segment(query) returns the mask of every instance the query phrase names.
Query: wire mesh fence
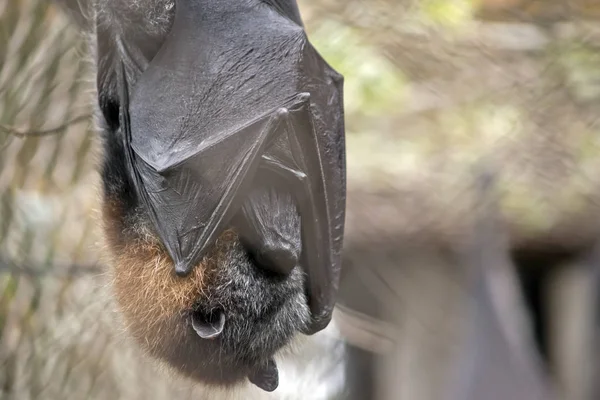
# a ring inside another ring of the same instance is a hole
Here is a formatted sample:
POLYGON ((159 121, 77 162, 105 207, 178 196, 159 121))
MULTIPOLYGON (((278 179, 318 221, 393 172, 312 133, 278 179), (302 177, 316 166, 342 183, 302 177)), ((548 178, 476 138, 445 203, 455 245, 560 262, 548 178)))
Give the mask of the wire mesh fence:
MULTIPOLYGON (((600 229, 595 219, 599 206, 600 137, 599 133, 600 79, 600 14, 594 2, 490 0, 480 2, 436 0, 412 1, 300 1, 309 37, 328 61, 345 76, 345 91, 348 165, 348 207, 346 249, 349 268, 376 287, 382 271, 364 265, 398 266, 389 281, 403 282, 393 289, 404 314, 416 321, 408 336, 420 339, 413 351, 433 344, 434 349, 408 372, 431 367, 449 348, 451 321, 460 319, 461 272, 432 255, 415 258, 397 248, 399 244, 456 242, 467 231, 474 205, 471 170, 482 159, 489 159, 498 169, 502 211, 514 243, 538 242, 542 245, 575 245, 592 240, 600 229), (423 288, 434 288, 425 299, 423 288)), ((199 394, 157 373, 113 327, 110 301, 105 293, 98 214, 98 146, 92 123, 93 77, 84 37, 56 6, 42 0, 11 0, 0 4, 0 357, 0 397, 10 399, 158 399, 199 394)), ((429 398, 414 391, 403 399, 429 398)))

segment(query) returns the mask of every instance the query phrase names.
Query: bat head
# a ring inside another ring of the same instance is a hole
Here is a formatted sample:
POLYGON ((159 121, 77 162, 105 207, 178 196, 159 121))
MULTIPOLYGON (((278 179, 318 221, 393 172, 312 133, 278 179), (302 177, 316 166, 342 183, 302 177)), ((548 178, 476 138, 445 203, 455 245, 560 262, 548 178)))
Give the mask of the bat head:
MULTIPOLYGON (((271 358, 273 354, 287 344, 292 336, 308 322, 309 315, 301 271, 297 268, 285 276, 271 273, 257 265, 249 250, 240 241, 235 232, 228 230, 221 235, 205 259, 185 279, 175 275, 172 259, 154 233, 143 209, 131 208, 123 193, 107 193, 104 199, 103 212, 107 242, 112 259, 111 275, 114 295, 129 334, 152 356, 164 362, 186 376, 209 384, 224 385, 234 384, 248 377, 265 390, 276 388, 276 368, 271 358)), ((104 172, 105 185, 115 184, 107 173, 106 161, 104 172)), ((106 153, 106 160, 112 159, 113 155, 106 153)))
MULTIPOLYGON (((264 196, 265 213, 269 214, 267 228, 274 235, 286 239, 291 251, 269 253, 269 258, 252 248, 252 243, 241 239, 236 231, 228 229, 221 233, 202 258, 186 277, 177 276, 172 256, 158 230, 147 203, 141 197, 129 157, 123 111, 138 112, 144 107, 144 99, 137 100, 135 110, 130 110, 120 93, 125 85, 130 90, 167 35, 168 29, 129 32, 123 21, 140 19, 125 16, 119 21, 119 13, 113 11, 104 21, 102 12, 97 14, 95 40, 98 99, 104 147, 101 175, 103 184, 102 211, 108 252, 112 259, 111 275, 115 298, 128 332, 147 353, 184 375, 205 383, 217 385, 230 385, 247 379, 269 392, 277 387, 277 368, 273 360, 274 355, 291 341, 298 332, 305 330, 310 320, 304 272, 297 265, 286 269, 286 273, 275 272, 271 264, 297 263, 300 244, 300 217, 292 200, 281 193, 265 191, 250 196, 264 196), (269 204, 287 202, 284 213, 269 212, 269 204), (119 65, 125 65, 127 73, 119 76, 119 65)), ((282 2, 276 10, 279 14, 289 12, 292 22, 299 18, 294 2, 282 2)), ((260 7, 272 7, 280 3, 273 0, 261 3, 260 7)), ((169 93, 161 93, 162 101, 168 101, 169 93)), ((237 7, 252 3, 234 1, 237 7)), ((148 98, 148 103, 156 104, 156 99, 148 98)), ((114 2, 116 7, 125 0, 114 2)))

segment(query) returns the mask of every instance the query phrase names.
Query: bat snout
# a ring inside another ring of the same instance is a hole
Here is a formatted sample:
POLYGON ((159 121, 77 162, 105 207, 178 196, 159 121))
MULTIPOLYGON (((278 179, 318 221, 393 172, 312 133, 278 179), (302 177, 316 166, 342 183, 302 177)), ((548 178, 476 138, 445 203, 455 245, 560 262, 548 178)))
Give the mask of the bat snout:
POLYGON ((289 276, 300 261, 300 254, 302 250, 300 231, 300 218, 294 198, 284 185, 278 186, 276 180, 262 186, 258 185, 249 195, 240 212, 233 221, 234 228, 238 233, 245 248, 253 257, 256 265, 263 270, 283 276, 289 276))
POLYGON ((299 255, 291 245, 287 246, 283 246, 265 246, 257 252, 256 258, 257 266, 282 275, 289 275, 294 267, 295 268, 299 261, 299 255))

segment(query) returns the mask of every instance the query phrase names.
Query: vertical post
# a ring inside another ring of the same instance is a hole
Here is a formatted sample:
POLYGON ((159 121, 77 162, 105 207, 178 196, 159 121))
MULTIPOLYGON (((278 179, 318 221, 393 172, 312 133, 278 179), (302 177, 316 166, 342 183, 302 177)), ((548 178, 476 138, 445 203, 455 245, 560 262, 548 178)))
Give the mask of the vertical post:
POLYGON ((472 233, 462 251, 463 258, 470 275, 468 290, 471 292, 467 334, 461 345, 455 371, 449 386, 447 400, 548 400, 554 397, 548 381, 542 372, 541 363, 525 324, 523 300, 519 292, 513 264, 510 259, 507 236, 499 221, 499 210, 495 190, 495 178, 490 172, 486 171, 477 178, 477 203, 472 233))
POLYGON ((588 400, 595 400, 600 399, 600 242, 594 246, 587 263, 591 271, 592 281, 592 307, 593 323, 590 325, 592 330, 591 335, 592 348, 590 351, 591 356, 587 360, 590 373, 588 374, 587 387, 589 388, 588 395, 588 400))

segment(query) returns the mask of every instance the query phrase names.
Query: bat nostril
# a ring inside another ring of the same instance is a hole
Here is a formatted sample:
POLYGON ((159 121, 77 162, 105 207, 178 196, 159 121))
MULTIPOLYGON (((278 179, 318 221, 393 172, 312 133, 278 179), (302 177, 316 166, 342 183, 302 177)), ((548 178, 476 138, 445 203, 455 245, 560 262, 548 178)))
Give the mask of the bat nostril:
POLYGON ((267 247, 260 251, 257 257, 257 261, 260 267, 264 268, 271 271, 286 275, 289 274, 298 263, 298 255, 291 249, 280 247, 267 247))

